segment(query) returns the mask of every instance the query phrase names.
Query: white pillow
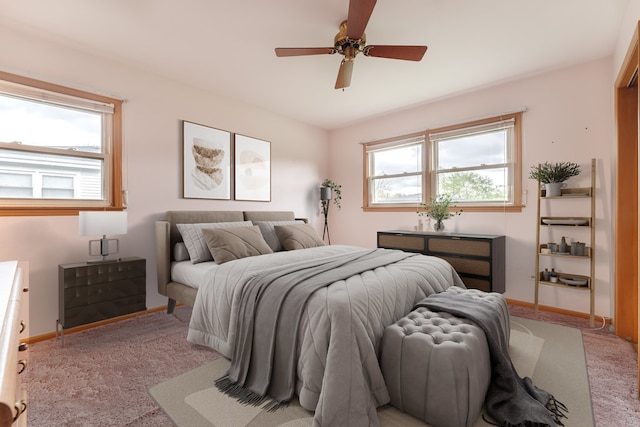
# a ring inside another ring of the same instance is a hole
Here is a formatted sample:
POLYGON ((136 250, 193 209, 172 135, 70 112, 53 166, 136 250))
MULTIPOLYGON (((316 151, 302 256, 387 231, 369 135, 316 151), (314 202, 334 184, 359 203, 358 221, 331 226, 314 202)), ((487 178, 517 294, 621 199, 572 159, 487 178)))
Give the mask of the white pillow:
POLYGON ((213 229, 224 228, 253 226, 252 225, 251 221, 240 221, 236 222, 199 223, 191 224, 176 224, 177 227, 182 237, 190 257, 192 264, 213 260, 212 256, 206 244, 202 231, 203 228, 213 229))
POLYGON ((304 224, 304 221, 298 220, 282 220, 280 221, 253 221, 253 224, 259 227, 264 239, 274 252, 281 251, 284 249, 277 236, 275 230, 275 225, 281 225, 304 224))

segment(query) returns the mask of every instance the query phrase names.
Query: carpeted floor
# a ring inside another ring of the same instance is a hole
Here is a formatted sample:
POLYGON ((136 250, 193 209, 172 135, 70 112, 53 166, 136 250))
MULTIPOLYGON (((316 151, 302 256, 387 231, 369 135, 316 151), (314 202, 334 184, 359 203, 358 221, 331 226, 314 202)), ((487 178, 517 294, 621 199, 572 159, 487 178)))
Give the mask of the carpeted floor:
MULTIPOLYGON (((147 394, 149 388, 215 360, 220 356, 211 350, 186 343, 186 336, 190 311, 189 307, 177 307, 175 316, 159 312, 65 336, 65 348, 55 339, 32 344, 28 352, 29 366, 24 375, 29 395, 28 425, 40 427, 77 426, 173 426, 172 422, 147 394)), ((515 316, 537 319, 580 328, 583 333, 591 390, 595 424, 599 427, 640 425, 640 402, 637 398, 637 354, 631 344, 604 330, 589 330, 587 320, 543 312, 536 317, 530 309, 514 306, 510 309, 515 316)))
POLYGON ((637 352, 632 343, 620 338, 609 332, 607 327, 602 327, 602 321, 596 323, 596 328, 590 328, 588 320, 571 316, 541 311, 536 316, 532 309, 511 305, 510 312, 514 315, 578 328, 582 331, 590 383, 595 422, 597 427, 640 427, 640 399, 638 399, 638 373, 637 352))
MULTIPOLYGON (((509 352, 519 375, 530 377, 537 386, 552 392, 569 410, 566 419, 562 419, 565 427, 594 427, 582 335, 578 329, 513 316, 509 352)), ((178 426, 199 427, 230 426, 259 427, 312 427, 313 414, 301 408, 296 399, 283 410, 269 411, 260 407, 243 405, 223 394, 213 385, 216 379, 224 375, 230 364, 226 359, 222 358, 153 387, 148 391, 178 426)), ((424 423, 418 419, 403 413, 390 405, 385 405, 377 410, 381 427, 425 427, 424 423)), ((472 426, 476 427, 492 427, 482 418, 478 418, 472 426)))

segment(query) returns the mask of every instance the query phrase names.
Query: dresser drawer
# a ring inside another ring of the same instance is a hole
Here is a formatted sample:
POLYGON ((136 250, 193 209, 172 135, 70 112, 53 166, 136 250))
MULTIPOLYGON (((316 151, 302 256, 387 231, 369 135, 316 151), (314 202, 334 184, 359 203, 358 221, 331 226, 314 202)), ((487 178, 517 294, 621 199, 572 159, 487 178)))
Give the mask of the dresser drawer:
POLYGON ((378 247, 398 249, 412 251, 419 251, 421 252, 425 250, 425 240, 423 236, 400 235, 396 234, 378 234, 378 247))
POLYGON ((487 279, 481 279, 472 277, 468 277, 463 275, 461 278, 467 288, 471 288, 481 290, 487 292, 491 292, 492 290, 491 281, 487 279))
POLYGON ((428 248, 429 252, 433 252, 446 253, 460 255, 468 255, 486 257, 491 257, 491 242, 475 240, 450 238, 446 239, 434 237, 430 237, 428 240, 428 248))
POLYGON ((444 259, 450 263, 459 274, 467 273, 482 276, 487 276, 487 277, 491 275, 491 262, 484 260, 455 257, 444 256, 440 256, 440 258, 444 259))

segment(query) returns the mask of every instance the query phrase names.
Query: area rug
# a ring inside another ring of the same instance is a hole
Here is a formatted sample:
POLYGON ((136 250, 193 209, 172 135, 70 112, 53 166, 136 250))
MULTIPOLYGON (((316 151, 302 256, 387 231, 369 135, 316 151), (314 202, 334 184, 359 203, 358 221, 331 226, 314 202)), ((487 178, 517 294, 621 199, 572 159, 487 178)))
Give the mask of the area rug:
MULTIPOLYGON (((536 385, 550 392, 569 408, 568 420, 564 420, 565 427, 588 427, 594 425, 582 335, 578 329, 516 317, 512 317, 512 327, 509 351, 519 375, 531 377, 536 385)), ((313 414, 300 407, 296 400, 284 410, 269 412, 259 407, 244 406, 222 394, 213 385, 214 380, 225 374, 230 362, 222 358, 150 388, 149 393, 178 427, 220 427, 224 426, 243 427, 296 427, 311 426, 313 414)), ((386 405, 378 410, 381 426, 425 426, 421 421, 386 405)), ((473 427, 491 426, 480 418, 473 427)))

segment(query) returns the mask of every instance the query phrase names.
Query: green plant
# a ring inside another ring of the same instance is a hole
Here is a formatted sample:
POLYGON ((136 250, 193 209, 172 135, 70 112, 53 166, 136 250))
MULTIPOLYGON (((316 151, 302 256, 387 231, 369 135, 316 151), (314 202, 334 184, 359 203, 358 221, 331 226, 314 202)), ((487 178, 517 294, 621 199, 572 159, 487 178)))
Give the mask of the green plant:
MULTIPOLYGON (((341 189, 341 185, 334 182, 326 178, 320 186, 325 187, 332 189, 332 199, 339 211, 341 208, 341 196, 342 198, 341 189)), ((329 203, 329 200, 322 200, 322 206, 324 210, 325 204, 329 203)))
POLYGON ((424 216, 432 218, 437 222, 441 222, 446 219, 459 215, 464 211, 461 209, 454 212, 449 211, 451 208, 455 208, 458 206, 452 205, 452 196, 448 194, 439 194, 435 197, 430 198, 428 204, 423 202, 419 205, 422 210, 418 210, 417 213, 420 216, 424 216))
POLYGON ((532 166, 529 177, 545 184, 552 183, 561 183, 565 181, 570 177, 579 175, 580 171, 580 168, 578 164, 571 162, 561 162, 553 164, 546 162, 537 166, 532 166))

